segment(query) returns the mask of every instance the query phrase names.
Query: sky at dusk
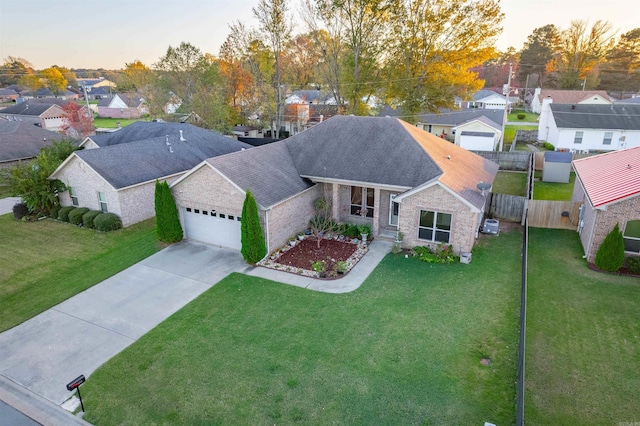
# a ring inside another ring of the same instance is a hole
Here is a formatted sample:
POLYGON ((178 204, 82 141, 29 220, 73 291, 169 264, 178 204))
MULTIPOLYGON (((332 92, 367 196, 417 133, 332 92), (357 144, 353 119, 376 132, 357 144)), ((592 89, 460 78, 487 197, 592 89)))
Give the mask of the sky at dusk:
MULTIPOLYGON (((257 26, 251 10, 258 0, 235 0, 231 1, 213 0, 114 0, 99 2, 95 0, 24 0, 20 1, 0 0, 0 60, 10 55, 27 59, 39 70, 55 64, 72 68, 95 68, 118 69, 137 58, 149 66, 163 56, 169 46, 177 46, 182 41, 189 42, 205 52, 216 54, 229 31, 228 24, 239 19, 249 26, 257 26)), ((564 30, 573 19, 594 21, 598 19, 608 20, 620 34, 640 26, 640 0, 614 0, 607 2, 600 0, 501 0, 501 7, 506 16, 503 22, 503 32, 496 44, 501 51, 512 45, 519 50, 533 29, 548 24, 554 24, 564 30)), ((291 9, 296 12, 300 0, 292 0, 291 9)), ((295 31, 302 32, 304 28, 298 26, 295 31)))

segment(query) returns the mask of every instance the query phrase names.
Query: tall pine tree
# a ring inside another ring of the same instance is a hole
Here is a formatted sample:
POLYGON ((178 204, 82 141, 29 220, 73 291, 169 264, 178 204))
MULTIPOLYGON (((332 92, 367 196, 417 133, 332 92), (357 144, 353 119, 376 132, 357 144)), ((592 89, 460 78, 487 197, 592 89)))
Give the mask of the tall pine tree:
POLYGON ((250 264, 254 264, 261 260, 267 254, 267 250, 261 225, 256 202, 250 190, 247 189, 242 211, 241 232, 241 252, 246 262, 250 264))

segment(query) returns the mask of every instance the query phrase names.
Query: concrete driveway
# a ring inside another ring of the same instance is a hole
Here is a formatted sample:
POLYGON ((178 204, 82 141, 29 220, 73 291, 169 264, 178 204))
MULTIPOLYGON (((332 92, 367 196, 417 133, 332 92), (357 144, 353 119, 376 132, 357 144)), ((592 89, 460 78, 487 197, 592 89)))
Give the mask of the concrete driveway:
POLYGON ((244 271, 248 268, 240 253, 214 247, 190 243, 179 243, 158 253, 0 335, 0 375, 13 382, 58 405, 71 397, 72 393, 66 390, 66 384, 81 374, 88 376, 100 366, 230 273, 244 271))
POLYGON ((13 206, 21 200, 19 197, 7 197, 9 198, 4 198, 0 199, 0 215, 6 214, 12 212, 13 210, 13 206))

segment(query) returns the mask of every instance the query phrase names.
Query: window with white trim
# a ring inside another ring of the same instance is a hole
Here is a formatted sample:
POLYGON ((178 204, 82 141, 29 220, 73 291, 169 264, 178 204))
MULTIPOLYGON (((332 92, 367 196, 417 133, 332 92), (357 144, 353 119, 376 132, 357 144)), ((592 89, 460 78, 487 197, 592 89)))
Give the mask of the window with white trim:
POLYGON ((79 206, 79 200, 78 202, 77 192, 75 187, 69 187, 69 194, 73 206, 79 206))
POLYGON ((611 145, 612 140, 613 136, 613 132, 605 132, 604 135, 603 141, 603 145, 611 145))
POLYGON ((351 186, 351 207, 350 211, 351 215, 358 215, 372 218, 373 214, 375 197, 375 193, 373 188, 360 187, 356 186, 351 186))
POLYGON ((102 212, 107 213, 108 211, 107 201, 106 194, 103 192, 98 192, 98 198, 100 209, 102 212))
POLYGON ((634 220, 626 222, 625 229, 623 235, 625 251, 632 253, 640 254, 640 220, 634 220))
POLYGON ((421 210, 420 215, 418 231, 418 239, 434 242, 438 242, 449 243, 450 239, 452 216, 451 214, 432 211, 421 210))
POLYGON ((582 142, 583 137, 584 133, 583 131, 576 131, 575 134, 574 140, 574 144, 581 144, 582 142))

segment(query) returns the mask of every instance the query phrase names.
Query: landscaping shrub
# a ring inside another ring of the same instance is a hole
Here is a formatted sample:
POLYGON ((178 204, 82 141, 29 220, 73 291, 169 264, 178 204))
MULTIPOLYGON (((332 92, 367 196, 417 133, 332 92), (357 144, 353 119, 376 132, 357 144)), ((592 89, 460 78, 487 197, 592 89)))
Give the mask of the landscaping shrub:
POLYGON ((122 223, 120 218, 116 215, 112 213, 99 213, 94 219, 94 225, 95 229, 99 231, 106 232, 113 231, 122 228, 122 223))
POLYGON ((29 214, 29 210, 26 204, 24 203, 16 203, 13 207, 13 214, 15 219, 17 220, 21 220, 21 219, 29 214))
POLYGON ((60 208, 60 209, 58 213, 58 220, 65 222, 69 222, 69 213, 73 210, 77 208, 73 206, 67 206, 60 208))
POLYGON ((640 257, 628 257, 626 261, 628 269, 635 274, 640 274, 640 257))
POLYGON ((256 202, 250 190, 247 190, 242 210, 241 233, 241 252, 246 262, 250 264, 254 264, 261 260, 267 253, 264 237, 261 225, 256 202))
POLYGON ((161 183, 156 179, 155 196, 156 229, 159 241, 170 243, 181 241, 183 237, 183 231, 180 223, 178 211, 172 194, 167 182, 165 181, 161 183))
POLYGON ((617 223, 613 229, 606 237, 598 249, 595 259, 595 265, 600 269, 604 271, 615 272, 624 264, 624 242, 622 234, 617 223))
POLYGON ((459 261, 459 257, 455 255, 452 245, 446 244, 439 244, 437 248, 433 250, 428 247, 424 246, 415 247, 413 250, 416 257, 420 260, 429 263, 451 263, 459 261))
POLYGON ((555 150, 555 146, 552 144, 548 142, 544 142, 543 145, 547 150, 553 151, 555 150))
POLYGON ((360 232, 357 224, 348 224, 345 231, 344 235, 350 237, 355 238, 360 236, 360 232))
POLYGON ((89 210, 89 211, 83 214, 82 216, 82 220, 83 226, 90 229, 94 229, 95 228, 94 221, 96 217, 100 214, 102 214, 102 211, 98 210, 89 210))
POLYGON ((49 217, 54 219, 58 219, 60 209, 63 208, 58 204, 54 206, 49 210, 49 217))
POLYGON ((519 120, 523 120, 525 118, 525 114, 523 113, 519 113, 518 112, 517 117, 519 120))
POLYGON ((68 219, 69 217, 69 223, 76 225, 79 225, 83 223, 83 215, 89 211, 89 208, 83 207, 79 207, 69 212, 68 219))

